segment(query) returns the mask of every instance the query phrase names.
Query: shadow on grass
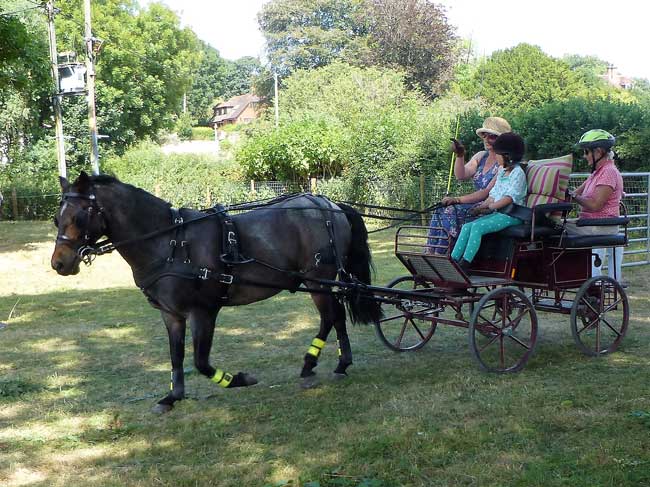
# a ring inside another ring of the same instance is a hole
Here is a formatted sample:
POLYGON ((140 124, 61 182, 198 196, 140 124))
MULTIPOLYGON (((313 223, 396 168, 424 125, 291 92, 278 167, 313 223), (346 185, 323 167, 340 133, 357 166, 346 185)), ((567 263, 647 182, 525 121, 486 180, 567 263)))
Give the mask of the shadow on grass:
POLYGON ((54 226, 51 222, 40 221, 36 222, 32 221, 0 221, 0 253, 33 250, 34 244, 46 242, 52 242, 53 249, 56 235, 56 230, 54 226))
MULTIPOLYGON (((446 485, 512 485, 523 478, 519 485, 561 485, 571 475, 582 485, 601 485, 612 478, 621 486, 643 480, 643 453, 648 447, 647 433, 628 417, 644 386, 648 362, 644 351, 650 341, 648 331, 638 331, 633 348, 625 345, 621 353, 600 361, 583 357, 573 347, 565 316, 543 323, 543 345, 524 372, 516 375, 497 376, 480 373, 470 358, 464 336, 453 329, 440 330, 426 348, 413 354, 391 354, 377 342, 370 327, 349 327, 355 362, 346 381, 334 382, 327 376, 336 364, 335 346, 328 344, 319 365, 322 386, 302 392, 297 383, 303 355, 318 327, 318 316, 308 297, 283 294, 258 304, 221 310, 212 353, 213 364, 233 372, 244 369, 257 375, 261 383, 249 389, 222 390, 194 373, 187 377, 188 394, 195 399, 181 402, 172 413, 159 418, 149 413, 150 406, 164 394, 170 366, 166 333, 159 316, 136 288, 118 288, 96 292, 83 290, 24 296, 18 315, 0 334, 2 381, 0 385, 0 421, 6 433, 0 440, 0 451, 12 453, 11 460, 0 460, 0 471, 18 472, 18 468, 41 473, 30 485, 159 485, 261 485, 297 478, 320 481, 320 485, 359 485, 363 478, 378 479, 381 486, 402 485, 446 485), (620 429, 626 430, 626 442, 616 441, 620 429), (544 484, 544 472, 558 480, 544 484), (597 444, 603 456, 592 455, 597 444)), ((635 311, 647 317, 648 308, 644 301, 635 311)), ((191 366, 192 358, 188 339, 185 366, 191 366)))

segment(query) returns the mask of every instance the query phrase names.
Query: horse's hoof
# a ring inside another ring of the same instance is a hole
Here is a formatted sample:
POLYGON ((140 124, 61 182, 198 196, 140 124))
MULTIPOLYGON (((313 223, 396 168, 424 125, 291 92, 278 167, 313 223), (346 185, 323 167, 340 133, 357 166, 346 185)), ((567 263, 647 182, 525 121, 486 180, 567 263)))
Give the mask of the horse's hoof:
POLYGON ((169 404, 164 404, 158 403, 152 408, 152 412, 155 414, 163 414, 168 412, 172 410, 173 409, 173 405, 169 404))
POLYGON ((348 377, 347 373, 340 373, 334 372, 332 375, 333 379, 336 381, 347 379, 348 377))
POLYGON ((303 389, 309 389, 317 387, 320 383, 316 375, 310 375, 312 376, 304 377, 302 380, 300 386, 303 389))
POLYGON ((258 383, 258 380, 252 375, 247 373, 241 372, 240 375, 241 379, 243 383, 242 385, 245 386, 250 386, 254 385, 258 383))

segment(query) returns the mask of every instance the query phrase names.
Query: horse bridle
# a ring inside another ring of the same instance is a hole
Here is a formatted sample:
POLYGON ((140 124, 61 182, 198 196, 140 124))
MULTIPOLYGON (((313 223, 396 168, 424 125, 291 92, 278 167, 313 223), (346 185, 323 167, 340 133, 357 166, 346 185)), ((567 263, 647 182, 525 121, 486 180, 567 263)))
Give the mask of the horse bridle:
POLYGON ((90 265, 97 254, 97 247, 96 240, 103 234, 106 229, 106 223, 103 216, 103 209, 98 205, 95 194, 86 194, 74 192, 63 193, 60 205, 67 204, 69 199, 78 199, 90 201, 90 205, 80 210, 85 213, 83 226, 75 222, 75 226, 80 230, 83 235, 81 239, 72 238, 62 233, 59 228, 56 240, 57 243, 66 243, 72 247, 76 247, 75 251, 78 256, 86 265, 90 265), (91 236, 90 231, 93 217, 100 218, 99 227, 101 232, 96 236, 91 236))

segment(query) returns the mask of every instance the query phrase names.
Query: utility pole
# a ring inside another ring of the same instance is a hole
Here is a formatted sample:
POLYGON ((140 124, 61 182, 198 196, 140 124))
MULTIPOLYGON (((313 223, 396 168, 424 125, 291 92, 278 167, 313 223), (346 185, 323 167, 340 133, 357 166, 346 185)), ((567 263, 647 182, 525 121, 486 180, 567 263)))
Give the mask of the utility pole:
POLYGON ((274 72, 274 95, 275 117, 275 127, 278 128, 279 124, 279 110, 278 89, 278 77, 277 72, 274 72))
POLYGON ((87 93, 89 126, 90 133, 92 174, 99 175, 99 163, 98 144, 95 101, 95 87, 94 48, 94 40, 92 36, 91 25, 91 13, 90 0, 84 0, 86 56, 87 93))
POLYGON ((62 110, 62 98, 60 94, 60 88, 58 68, 58 57, 56 47, 56 38, 54 26, 54 21, 55 9, 53 4, 53 0, 48 0, 45 6, 48 19, 48 27, 50 55, 52 77, 55 85, 55 91, 52 98, 55 120, 55 132, 59 173, 60 177, 67 177, 66 161, 65 154, 65 147, 63 133, 62 110))

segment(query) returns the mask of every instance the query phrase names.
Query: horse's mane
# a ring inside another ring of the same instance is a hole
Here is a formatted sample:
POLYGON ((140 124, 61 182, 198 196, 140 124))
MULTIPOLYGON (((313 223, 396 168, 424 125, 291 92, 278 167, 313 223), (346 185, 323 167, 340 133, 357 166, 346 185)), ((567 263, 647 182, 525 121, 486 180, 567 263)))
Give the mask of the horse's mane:
POLYGON ((104 185, 119 185, 124 187, 136 193, 136 196, 156 200, 163 203, 171 208, 171 203, 168 202, 142 189, 137 187, 121 181, 116 177, 104 174, 98 175, 90 176, 90 180, 91 184, 104 185))

